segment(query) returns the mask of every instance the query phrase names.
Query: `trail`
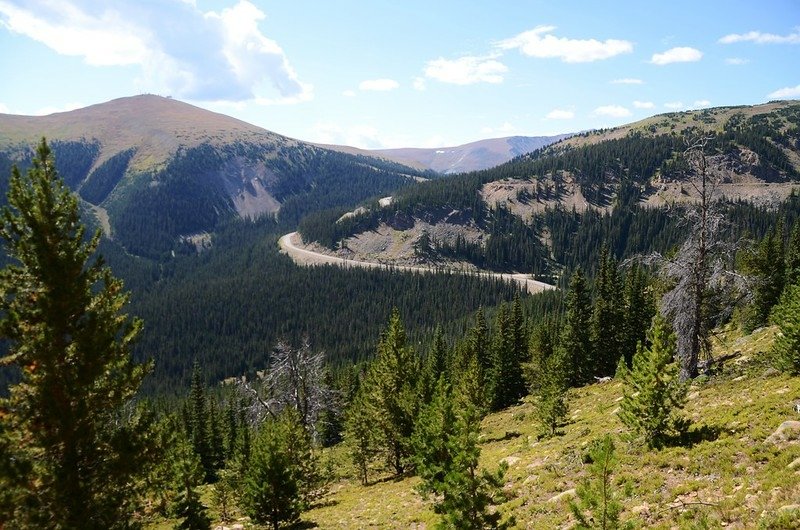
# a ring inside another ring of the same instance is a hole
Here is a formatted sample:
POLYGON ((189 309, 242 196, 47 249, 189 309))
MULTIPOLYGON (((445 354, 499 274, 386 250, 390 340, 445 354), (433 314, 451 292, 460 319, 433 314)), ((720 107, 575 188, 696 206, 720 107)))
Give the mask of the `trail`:
POLYGON ((523 287, 530 293, 536 293, 555 288, 553 285, 535 280, 524 274, 500 273, 485 271, 467 271, 456 269, 446 269, 420 266, 400 265, 389 265, 381 263, 346 259, 317 252, 301 247, 300 236, 296 231, 282 236, 279 240, 279 245, 282 251, 290 256, 298 265, 334 264, 344 267, 381 268, 403 271, 416 272, 448 272, 502 279, 508 281, 514 281, 523 287))

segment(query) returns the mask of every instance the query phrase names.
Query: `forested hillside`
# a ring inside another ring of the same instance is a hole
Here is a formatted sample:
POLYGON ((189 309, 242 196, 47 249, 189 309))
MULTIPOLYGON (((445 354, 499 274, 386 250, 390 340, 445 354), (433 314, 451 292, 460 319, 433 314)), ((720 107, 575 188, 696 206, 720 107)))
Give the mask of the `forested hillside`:
MULTIPOLYGON (((381 256, 386 261, 468 262, 482 268, 519 271, 545 276, 558 275, 560 271, 592 262, 601 243, 607 241, 618 258, 654 250, 665 251, 681 238, 677 211, 698 200, 690 182, 696 176, 685 152, 692 142, 702 139, 709 176, 715 182, 715 197, 723 200, 732 220, 731 237, 762 233, 772 214, 761 220, 749 203, 774 211, 790 194, 800 179, 800 105, 789 101, 753 107, 725 108, 665 115, 615 130, 580 135, 491 169, 414 185, 396 193, 390 205, 375 205, 340 219, 344 210, 316 213, 304 219, 299 228, 305 240, 314 241, 355 259, 367 248, 358 236, 368 231, 424 242, 425 251, 381 256)), ((784 212, 791 218, 797 214, 793 197, 784 212)))
POLYGON ((0 115, 0 192, 5 192, 12 163, 24 170, 29 166, 35 144, 44 136, 50 141, 62 178, 83 199, 108 215, 110 235, 130 253, 159 260, 169 257, 173 251, 183 251, 195 235, 213 231, 223 222, 236 218, 249 218, 279 214, 286 223, 295 224, 304 214, 324 208, 353 206, 370 197, 389 194, 426 174, 385 159, 345 154, 300 142, 234 119, 167 98, 146 95, 116 100, 79 110, 42 117, 0 115))

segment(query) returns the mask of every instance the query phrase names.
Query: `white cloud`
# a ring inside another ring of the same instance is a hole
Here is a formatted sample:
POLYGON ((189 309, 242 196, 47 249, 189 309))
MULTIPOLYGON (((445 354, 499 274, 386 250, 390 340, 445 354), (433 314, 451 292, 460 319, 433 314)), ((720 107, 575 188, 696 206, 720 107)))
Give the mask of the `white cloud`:
POLYGON ((638 109, 651 109, 655 107, 655 103, 648 101, 643 101, 635 100, 637 101, 633 101, 633 106, 638 109))
POLYGON ((509 70, 504 64, 491 57, 466 56, 453 60, 441 58, 429 61, 426 66, 424 72, 427 77, 443 82, 461 85, 467 85, 482 82, 497 84, 503 82, 503 74, 509 70))
POLYGON ((779 89, 767 95, 769 99, 785 99, 800 98, 800 85, 793 87, 787 87, 779 89))
POLYGON ((672 110, 676 110, 684 108, 684 104, 679 101, 675 101, 677 102, 670 102, 664 103, 664 107, 672 110))
POLYGON ((538 58, 557 58, 569 63, 589 62, 607 59, 620 54, 633 52, 633 45, 629 41, 614 39, 599 41, 595 39, 573 39, 562 37, 557 37, 551 34, 557 28, 554 26, 538 26, 533 29, 519 34, 511 38, 499 42, 496 46, 501 49, 517 49, 525 55, 538 58))
POLYGON ((617 118, 621 118, 631 116, 631 111, 623 106, 615 105, 608 105, 604 106, 601 106, 594 109, 593 114, 597 116, 604 116, 617 118))
POLYGON ((619 79, 616 79, 611 81, 612 84, 627 84, 640 85, 644 83, 641 79, 633 78, 623 78, 619 79))
POLYGON ((695 100, 692 106, 694 108, 701 108, 708 107, 711 105, 711 101, 707 100, 708 99, 705 99, 701 100, 695 100))
POLYGON ((397 81, 390 79, 382 78, 380 79, 366 80, 361 82, 359 85, 359 89, 363 91, 390 91, 399 88, 399 84, 397 81))
POLYGON ((143 3, 115 0, 96 2, 89 0, 9 0, 0 2, 0 25, 42 43, 62 55, 81 57, 87 64, 98 67, 130 65, 140 66, 139 90, 168 94, 193 100, 219 102, 254 101, 262 104, 289 103, 312 98, 312 87, 300 81, 280 46, 263 34, 258 25, 266 15, 248 0, 241 0, 236 4, 219 12, 202 12, 191 2, 143 3))
POLYGON ((653 55, 650 62, 657 65, 663 65, 681 62, 694 62, 698 61, 702 58, 703 54, 702 52, 694 48, 688 47, 674 47, 662 53, 658 53, 653 55))
POLYGON ((422 91, 426 90, 426 82, 424 78, 420 77, 416 77, 413 79, 413 83, 412 85, 414 89, 418 91, 422 91))
POLYGON ((8 106, 2 103, 0 103, 0 113, 5 114, 10 114, 10 110, 8 106))
POLYGON ((731 34, 721 37, 718 42, 722 44, 730 44, 742 42, 753 42, 759 44, 800 44, 800 32, 796 31, 795 32, 784 36, 768 33, 763 33, 759 31, 751 31, 743 34, 731 34))
POLYGON ((742 65, 747 64, 751 61, 749 59, 734 57, 732 58, 727 58, 725 59, 725 63, 729 65, 742 65))
POLYGON ((517 128, 509 122, 504 122, 501 126, 497 127, 484 127, 480 130, 482 134, 502 134, 509 135, 517 132, 517 128))
POLYGON ((575 115, 574 111, 565 109, 553 109, 545 116, 547 119, 560 120, 566 120, 573 119, 575 115))
POLYGON ((352 90, 349 89, 342 92, 342 95, 346 97, 354 97, 356 96, 356 92, 352 90))

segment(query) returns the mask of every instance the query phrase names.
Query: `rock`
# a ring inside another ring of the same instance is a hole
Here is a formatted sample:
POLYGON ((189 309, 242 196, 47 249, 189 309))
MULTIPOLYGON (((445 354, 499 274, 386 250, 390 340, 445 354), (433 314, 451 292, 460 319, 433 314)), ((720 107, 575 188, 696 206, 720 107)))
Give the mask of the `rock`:
POLYGON ((568 498, 574 498, 576 495, 576 489, 572 488, 558 494, 552 497, 547 500, 548 503, 557 503, 568 498))
POLYGON ((632 514, 637 515, 645 515, 649 514, 650 510, 649 504, 647 502, 643 502, 642 504, 634 507, 630 510, 632 514))
POLYGON ((789 464, 787 465, 788 469, 792 469, 792 470, 800 468, 800 457, 798 457, 789 464))
POLYGON ((784 505, 778 509, 779 512, 790 511, 800 510, 800 504, 792 504, 788 505, 784 505))
POLYGON ((780 374, 780 373, 777 369, 773 367, 770 367, 766 369, 762 375, 763 378, 768 378, 776 376, 780 374))
POLYGON ((784 422, 769 436, 765 439, 765 443, 780 444, 786 442, 800 442, 800 421, 789 420, 784 422))
POLYGON ((698 398, 700 394, 699 393, 698 391, 694 391, 687 395, 687 400, 693 400, 698 398))
POLYGON ((746 375, 742 375, 733 379, 734 382, 742 381, 742 380, 746 379, 746 375))
POLYGON ((504 462, 510 467, 514 465, 519 462, 520 458, 518 457, 513 456, 509 456, 500 460, 500 462, 504 462))

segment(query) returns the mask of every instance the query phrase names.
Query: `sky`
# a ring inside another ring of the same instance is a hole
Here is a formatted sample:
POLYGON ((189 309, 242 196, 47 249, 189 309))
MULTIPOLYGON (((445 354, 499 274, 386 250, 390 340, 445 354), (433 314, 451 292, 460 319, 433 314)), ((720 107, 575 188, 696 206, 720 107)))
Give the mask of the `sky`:
POLYGON ((681 0, 593 1, 485 0, 0 0, 0 113, 39 115, 62 112, 122 97, 146 93, 169 96, 302 140, 368 148, 453 146, 485 138, 519 135, 542 136, 619 125, 660 113, 717 106, 758 104, 775 99, 800 99, 800 0, 681 0))

